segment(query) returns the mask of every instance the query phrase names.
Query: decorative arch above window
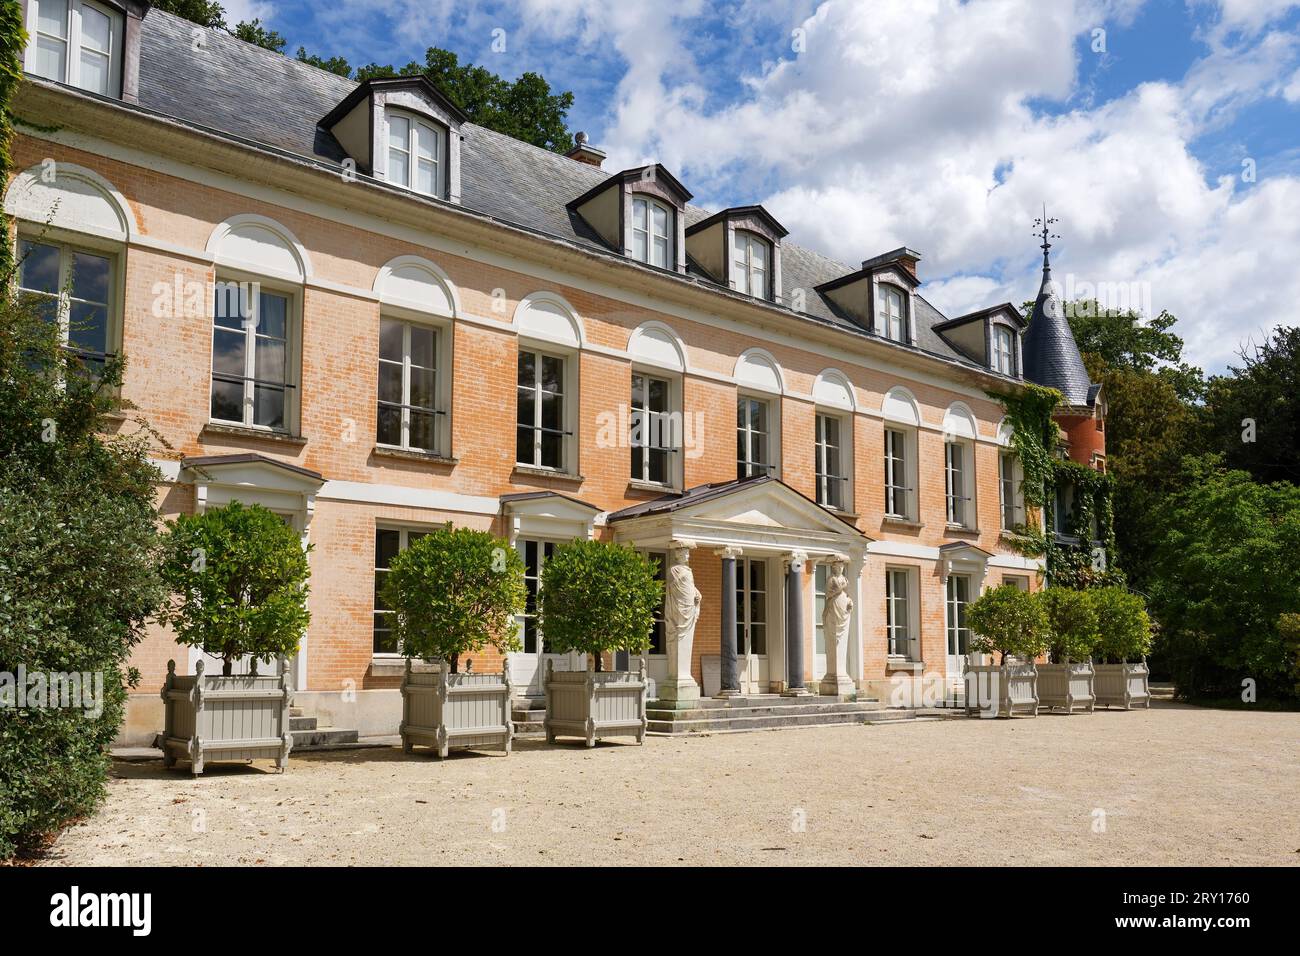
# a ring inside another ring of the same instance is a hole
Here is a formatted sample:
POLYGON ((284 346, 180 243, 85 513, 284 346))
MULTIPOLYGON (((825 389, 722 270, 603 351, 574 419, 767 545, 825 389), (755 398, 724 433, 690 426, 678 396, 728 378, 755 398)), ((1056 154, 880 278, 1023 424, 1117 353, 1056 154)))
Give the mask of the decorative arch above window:
POLYGON ((922 423, 918 405, 915 398, 909 390, 899 385, 890 389, 884 397, 882 404, 882 417, 887 420, 916 427, 922 423))
POLYGON ((656 321, 650 321, 641 325, 630 334, 627 350, 633 362, 644 364, 678 372, 685 372, 687 368, 684 346, 679 336, 667 325, 656 321))
POLYGON ((783 378, 779 365, 771 354, 762 349, 752 348, 743 353, 738 359, 735 367, 734 376, 739 386, 780 395, 784 392, 783 378))
POLYGON ((125 241, 140 231, 126 198, 109 182, 93 170, 71 163, 59 162, 48 169, 44 164, 31 167, 14 178, 5 195, 4 211, 12 218, 51 227, 117 241, 125 241))
POLYGON ((513 319, 513 325, 520 336, 537 339, 572 348, 581 347, 585 341, 581 320, 571 305, 560 294, 544 291, 539 291, 524 297, 517 306, 513 319))
POLYGON ((814 383, 813 396, 817 404, 851 411, 856 410, 857 405, 855 391, 847 376, 837 369, 832 368, 821 371, 814 383))
POLYGON ((460 313, 458 290, 446 274, 432 262, 421 257, 408 255, 392 259, 378 270, 373 289, 381 303, 446 317, 454 317, 460 313))
POLYGON ((943 432, 946 437, 974 440, 977 436, 977 429, 975 417, 970 409, 965 403, 955 402, 948 407, 943 418, 943 432))
POLYGON ((253 214, 242 214, 230 218, 217 226, 209 238, 206 249, 218 266, 224 266, 291 281, 302 282, 312 275, 311 264, 305 248, 288 228, 270 218, 253 214))

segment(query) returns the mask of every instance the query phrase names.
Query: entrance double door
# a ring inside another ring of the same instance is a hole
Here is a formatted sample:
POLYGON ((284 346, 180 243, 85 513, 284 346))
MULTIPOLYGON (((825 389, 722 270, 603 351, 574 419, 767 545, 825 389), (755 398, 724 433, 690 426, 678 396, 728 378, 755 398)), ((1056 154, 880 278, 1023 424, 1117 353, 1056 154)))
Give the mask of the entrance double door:
POLYGON ((742 557, 736 559, 736 613, 737 667, 741 693, 766 693, 770 686, 768 649, 770 612, 768 580, 768 560, 742 557))

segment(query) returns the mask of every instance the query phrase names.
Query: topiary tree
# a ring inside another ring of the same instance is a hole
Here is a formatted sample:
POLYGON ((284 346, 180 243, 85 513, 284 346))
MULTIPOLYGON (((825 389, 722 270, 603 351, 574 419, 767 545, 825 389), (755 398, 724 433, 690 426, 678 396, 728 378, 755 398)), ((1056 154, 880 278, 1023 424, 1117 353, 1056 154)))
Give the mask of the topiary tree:
POLYGON ((294 653, 311 618, 306 606, 309 571, 307 555, 298 534, 278 516, 261 505, 246 506, 237 501, 196 515, 185 515, 169 522, 162 574, 175 597, 160 615, 160 620, 174 629, 179 643, 200 648, 223 659, 223 675, 230 675, 235 659, 251 654, 256 662, 294 653))
POLYGON ((644 652, 649 646, 655 611, 662 599, 663 585, 656 577, 656 563, 630 547, 596 540, 576 540, 557 547, 544 566, 541 590, 540 626, 549 646, 559 652, 588 653, 597 671, 602 668, 601 653, 608 651, 644 652))
POLYGON ((1131 658, 1145 658, 1150 649, 1152 640, 1152 626, 1143 598, 1120 587, 1105 587, 1085 592, 1097 618, 1098 638, 1096 649, 1098 656, 1114 662, 1126 661, 1131 658))
POLYGON ((392 630, 402 653, 409 658, 446 659, 453 674, 457 672, 460 655, 481 650, 490 643, 503 653, 519 649, 515 616, 524 610, 527 593, 523 577, 523 562, 513 547, 484 531, 463 528, 441 529, 421 537, 393 558, 381 589, 381 597, 391 612, 392 630))
POLYGON ((1050 632, 1050 625, 1043 604, 1032 594, 1021 590, 1013 585, 1003 585, 986 591, 967 607, 967 622, 972 631, 971 649, 979 653, 1000 654, 999 664, 1005 663, 1008 653, 1032 660, 1045 650, 1050 632))
POLYGON ((1050 631, 1048 646, 1053 663, 1085 660, 1091 657, 1099 639, 1097 612, 1088 592, 1062 587, 1050 587, 1034 595, 1042 604, 1048 619, 1050 631))

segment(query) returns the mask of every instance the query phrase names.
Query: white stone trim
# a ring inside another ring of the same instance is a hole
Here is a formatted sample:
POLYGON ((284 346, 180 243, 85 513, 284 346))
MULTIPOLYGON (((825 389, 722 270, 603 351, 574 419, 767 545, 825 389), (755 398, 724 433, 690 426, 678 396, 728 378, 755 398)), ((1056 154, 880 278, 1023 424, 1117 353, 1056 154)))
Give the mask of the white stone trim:
POLYGON ((129 203, 114 185, 94 170, 72 163, 47 160, 16 175, 4 195, 4 214, 14 219, 120 242, 135 239, 140 230, 129 203), (85 203, 68 203, 59 195, 57 206, 52 202, 48 209, 34 197, 33 192, 71 193, 93 201, 97 198, 110 217, 119 220, 115 228, 78 218, 78 206, 82 207, 81 212, 89 212, 85 203), (70 182, 84 186, 90 192, 82 193, 60 187, 70 182), (47 172, 53 174, 53 183, 46 180, 47 172))
POLYGON ((311 261, 305 248, 290 229, 273 219, 257 214, 238 214, 227 219, 215 227, 207 241, 206 252, 218 266, 227 266, 256 274, 273 276, 297 283, 301 283, 312 275, 311 261), (237 254, 223 253, 222 248, 233 236, 238 236, 242 230, 255 230, 268 233, 282 244, 285 252, 296 261, 296 270, 282 269, 271 266, 258 258, 241 258, 237 254))

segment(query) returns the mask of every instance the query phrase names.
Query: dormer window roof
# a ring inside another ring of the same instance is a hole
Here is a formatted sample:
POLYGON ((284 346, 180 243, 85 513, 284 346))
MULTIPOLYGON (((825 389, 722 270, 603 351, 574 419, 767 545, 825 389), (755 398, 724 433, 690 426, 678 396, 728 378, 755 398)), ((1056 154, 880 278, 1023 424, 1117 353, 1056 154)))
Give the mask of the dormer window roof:
POLYGON ((123 95, 123 69, 126 40, 127 4, 113 0, 27 0, 24 4, 28 44, 24 56, 25 72, 116 99, 123 95))
POLYGON ((1003 303, 937 324, 933 328, 944 340, 963 356, 995 372, 1014 377, 1021 377, 1022 371, 1020 341, 1026 322, 1019 310, 1009 303, 1003 303))
POLYGON ((687 253, 693 266, 710 278, 745 295, 777 302, 782 301, 780 259, 781 241, 789 232, 759 204, 725 209, 694 224, 685 231, 687 253))
POLYGON ((821 294, 850 319, 864 328, 886 338, 906 344, 916 345, 917 335, 914 313, 914 292, 920 282, 915 269, 921 255, 905 246, 895 250, 863 261, 861 269, 816 286, 814 290, 821 294))
POLYGON ((469 118, 424 75, 407 77, 375 78, 360 83, 319 122, 320 127, 333 135, 360 172, 410 190, 454 202, 460 201, 459 157, 460 128, 469 118))
POLYGON ((684 237, 685 207, 693 195, 660 163, 622 171, 610 177, 567 204, 567 208, 581 218, 606 244, 631 259, 675 272, 685 272, 685 248, 684 237))

